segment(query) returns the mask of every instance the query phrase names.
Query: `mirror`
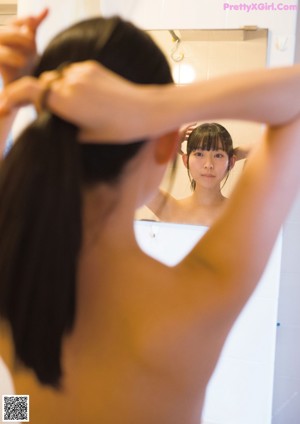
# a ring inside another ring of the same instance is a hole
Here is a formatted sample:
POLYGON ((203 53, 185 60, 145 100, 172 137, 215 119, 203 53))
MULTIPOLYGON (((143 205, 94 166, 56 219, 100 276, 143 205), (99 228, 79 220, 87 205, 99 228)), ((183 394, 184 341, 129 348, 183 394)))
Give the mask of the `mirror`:
MULTIPOLYGON (((274 355, 276 331, 276 309, 279 286, 281 247, 281 240, 279 237, 265 272, 255 292, 238 318, 230 333, 215 371, 208 386, 202 420, 202 424, 217 423, 270 423, 272 406, 274 355)), ((231 73, 266 67, 268 30, 263 29, 249 28, 230 30, 175 30, 175 36, 168 30, 149 31, 151 35, 164 52, 169 61, 176 84, 186 84, 193 80, 204 80, 231 73), (176 35, 181 39, 180 43, 174 41, 176 35)), ((144 251, 162 262, 172 266, 182 259, 206 231, 206 227, 187 221, 177 225, 175 219, 171 222, 148 222, 157 218, 150 209, 145 206, 137 211, 137 219, 135 229, 138 242, 144 251)), ((228 130, 232 137, 234 147, 252 146, 260 139, 263 129, 263 125, 238 121, 217 121, 228 130)), ((181 156, 178 155, 177 166, 173 184, 170 189, 170 168, 166 174, 160 187, 178 199, 191 196, 190 181, 181 156)), ((245 160, 237 161, 221 193, 228 198, 243 169, 245 160)), ((186 141, 182 150, 186 151, 186 141)), ((167 204, 162 204, 162 208, 167 208, 167 204)))
MULTIPOLYGON (((197 80, 206 80, 227 74, 265 67, 267 58, 267 52, 268 30, 255 27, 245 27, 241 29, 213 30, 157 30, 147 31, 160 47, 165 54, 172 70, 174 80, 178 84, 185 84, 197 80)), ((227 129, 232 138, 234 147, 251 147, 262 135, 262 125, 240 121, 217 121, 227 129)), ((186 198, 192 194, 187 170, 182 161, 182 157, 178 155, 176 170, 172 183, 170 185, 170 168, 161 184, 161 189, 170 194, 176 199, 186 198)), ((244 166, 244 159, 236 162, 225 184, 221 184, 223 196, 228 198, 244 166)), ((196 222, 172 219, 159 219, 154 212, 145 205, 136 212, 136 220, 158 220, 192 224, 196 222)), ((184 142, 182 149, 185 153, 186 142, 184 142)), ((166 205, 162 204, 162 210, 166 205)))

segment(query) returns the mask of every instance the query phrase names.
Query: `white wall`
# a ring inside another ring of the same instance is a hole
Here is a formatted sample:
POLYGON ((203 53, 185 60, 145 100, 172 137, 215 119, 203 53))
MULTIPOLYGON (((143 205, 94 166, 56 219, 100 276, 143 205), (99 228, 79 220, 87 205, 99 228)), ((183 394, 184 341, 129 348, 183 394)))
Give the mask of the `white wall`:
MULTIPOLYGON (((245 11, 227 10, 224 9, 225 0, 211 0, 207 1, 191 0, 153 0, 150 2, 147 0, 101 0, 101 10, 104 15, 119 14, 128 19, 134 22, 145 29, 181 29, 216 28, 239 28, 243 26, 253 25, 270 30, 270 40, 269 61, 270 65, 289 64, 293 62, 295 41, 296 11, 262 10, 245 11)), ((296 7, 298 2, 295 0, 275 0, 271 2, 276 6, 284 4, 284 6, 290 5, 296 7)), ((238 2, 231 0, 230 4, 237 4, 238 2)), ((249 5, 256 2, 246 1, 249 5)), ((269 3, 265 1, 258 3, 263 4, 269 3)))
POLYGON ((49 8, 50 12, 46 20, 45 20, 38 33, 38 44, 40 49, 44 47, 47 42, 60 30, 77 21, 100 13, 100 4, 99 0, 18 0, 18 15, 22 16, 40 12, 45 7, 49 8))
MULTIPOLYGON (((275 385, 273 407, 273 424, 298 424, 300 421, 300 402, 299 398, 300 388, 300 342, 299 338, 300 330, 300 319, 299 315, 300 305, 300 275, 299 252, 300 228, 300 196, 299 196, 283 228, 283 248, 281 280, 279 302, 278 319, 280 326, 278 329, 275 370, 275 385)), ((300 64, 300 13, 298 13, 295 62, 300 64)))

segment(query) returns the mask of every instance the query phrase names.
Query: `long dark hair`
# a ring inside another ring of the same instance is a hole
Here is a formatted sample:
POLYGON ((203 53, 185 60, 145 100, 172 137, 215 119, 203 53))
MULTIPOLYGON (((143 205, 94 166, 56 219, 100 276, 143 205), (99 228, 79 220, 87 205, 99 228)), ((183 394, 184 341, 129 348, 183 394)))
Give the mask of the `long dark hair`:
MULTIPOLYGON (((24 365, 33 370, 41 383, 59 387, 62 374, 61 361, 62 338, 67 332, 72 330, 76 313, 76 267, 82 239, 81 204, 81 190, 83 186, 103 182, 114 185, 118 180, 126 163, 135 156, 143 144, 144 139, 128 145, 92 144, 80 145, 77 141, 78 128, 48 112, 43 112, 21 135, 1 164, 0 171, 0 316, 8 321, 11 328, 17 359, 24 365)), ((163 84, 172 82, 170 70, 165 57, 149 36, 131 24, 116 17, 108 19, 94 18, 76 24, 57 35, 44 52, 34 72, 36 76, 45 71, 58 68, 62 63, 89 60, 96 60, 115 72, 132 81, 145 84, 163 84)))
POLYGON ((204 123, 200 125, 193 129, 187 140, 187 170, 191 185, 191 189, 194 191, 196 187, 196 181, 191 177, 189 169, 189 158, 191 153, 199 149, 204 150, 216 150, 220 149, 226 152, 228 156, 229 160, 228 167, 223 186, 226 182, 228 178, 230 170, 230 161, 234 154, 233 142, 230 134, 226 128, 220 124, 212 122, 214 123, 204 123))

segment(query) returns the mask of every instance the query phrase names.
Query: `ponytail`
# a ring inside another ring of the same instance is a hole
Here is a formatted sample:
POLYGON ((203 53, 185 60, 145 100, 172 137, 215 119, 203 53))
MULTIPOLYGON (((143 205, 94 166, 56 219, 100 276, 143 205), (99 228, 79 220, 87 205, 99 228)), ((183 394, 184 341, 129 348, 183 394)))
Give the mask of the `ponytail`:
MULTIPOLYGON (((138 140, 134 143, 115 145, 102 141, 100 145, 77 144, 77 128, 53 115, 44 112, 24 132, 3 161, 0 168, 0 316, 10 323, 17 358, 24 365, 33 370, 41 383, 58 387, 63 372, 60 362, 63 336, 72 329, 75 318, 76 296, 76 266, 81 244, 81 186, 88 187, 101 183, 117 185, 126 166, 144 144, 144 140, 138 140)), ((163 54, 148 35, 130 23, 114 17, 108 19, 100 17, 76 23, 56 36, 42 54, 34 72, 37 77, 43 72, 56 69, 66 62, 70 63, 88 60, 94 60, 130 81, 142 84, 166 84, 172 82, 172 76, 167 62, 163 54)))
POLYGON ((81 201, 80 186, 81 174, 79 156, 79 147, 76 141, 77 128, 53 115, 44 112, 23 132, 3 161, 0 170, 0 317, 6 319, 10 324, 17 357, 23 365, 32 368, 40 382, 58 387, 62 371, 60 362, 62 339, 65 333, 71 330, 74 323, 76 300, 75 291, 76 265, 81 243, 81 201))

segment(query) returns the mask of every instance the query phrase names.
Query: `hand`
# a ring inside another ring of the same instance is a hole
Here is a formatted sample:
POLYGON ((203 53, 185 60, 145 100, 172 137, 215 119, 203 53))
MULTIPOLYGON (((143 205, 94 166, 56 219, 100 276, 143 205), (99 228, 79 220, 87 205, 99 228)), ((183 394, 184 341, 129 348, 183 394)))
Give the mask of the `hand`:
POLYGON ((0 71, 5 86, 11 82, 25 75, 29 74, 33 66, 37 56, 36 45, 36 33, 39 26, 47 16, 49 10, 44 9, 39 15, 31 17, 17 19, 0 31, 0 71))
POLYGON ((80 140, 96 141, 103 140, 115 141, 126 141, 146 136, 144 122, 148 115, 147 111, 147 96, 138 86, 124 79, 105 68, 97 62, 88 61, 69 65, 59 71, 44 72, 39 78, 25 77, 8 85, 0 95, 0 116, 8 114, 15 108, 29 104, 34 104, 39 111, 42 98, 46 103, 46 107, 60 117, 76 125, 81 129, 80 140), (140 118, 134 119, 140 113, 140 118))
POLYGON ((46 100, 46 105, 52 112, 76 125, 81 129, 80 140, 96 141, 103 140, 115 141, 127 141, 145 135, 144 120, 148 113, 141 111, 148 99, 143 90, 136 85, 116 75, 96 62, 88 61, 69 65, 62 70, 46 72, 38 79, 31 77, 25 77, 8 85, 0 95, 0 116, 8 113, 15 108, 32 103, 40 110, 41 99, 46 100), (143 112, 138 119, 134 119, 139 111, 143 112))
POLYGON ((182 150, 182 143, 183 143, 188 140, 189 137, 193 130, 197 127, 198 123, 196 122, 186 125, 182 126, 179 131, 179 149, 178 153, 181 154, 185 153, 182 150))
POLYGON ((235 148, 234 149, 234 156, 235 156, 237 161, 239 160, 246 159, 248 159, 247 158, 253 147, 253 145, 241 145, 243 146, 238 146, 235 148))

